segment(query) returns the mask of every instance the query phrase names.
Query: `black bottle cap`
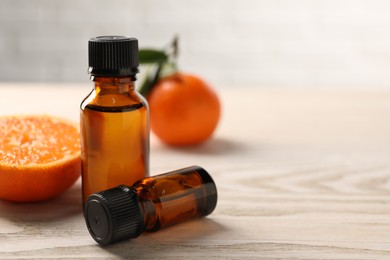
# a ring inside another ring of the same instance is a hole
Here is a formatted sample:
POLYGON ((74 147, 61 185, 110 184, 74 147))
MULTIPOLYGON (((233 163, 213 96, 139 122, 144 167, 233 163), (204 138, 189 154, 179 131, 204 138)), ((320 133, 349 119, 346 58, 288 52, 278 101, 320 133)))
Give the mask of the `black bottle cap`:
POLYGON ((93 194, 89 197, 85 205, 84 214, 86 224, 91 235, 95 241, 102 245, 106 245, 117 242, 119 241, 137 237, 145 230, 144 226, 143 217, 140 209, 138 205, 136 194, 127 186, 120 186, 93 194))
POLYGON ((121 77, 130 76, 135 76, 138 72, 139 61, 138 50, 138 40, 134 38, 122 36, 99 36, 90 39, 88 48, 89 54, 89 73, 95 76, 121 77))

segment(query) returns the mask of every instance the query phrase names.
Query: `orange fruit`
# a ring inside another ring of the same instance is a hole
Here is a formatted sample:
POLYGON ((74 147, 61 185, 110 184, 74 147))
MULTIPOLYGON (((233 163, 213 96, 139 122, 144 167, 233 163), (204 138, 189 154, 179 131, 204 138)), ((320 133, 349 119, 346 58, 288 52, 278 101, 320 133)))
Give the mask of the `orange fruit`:
POLYGON ((153 88, 148 97, 150 112, 151 129, 154 134, 167 144, 181 146, 198 144, 203 142, 210 138, 216 127, 220 118, 221 108, 219 100, 216 94, 203 80, 196 76, 179 72, 170 76, 160 79, 153 88))
POLYGON ((0 198, 12 201, 25 202, 40 201, 55 197, 69 188, 79 178, 81 170, 79 130, 74 124, 63 119, 50 116, 4 116, 0 118, 0 198))

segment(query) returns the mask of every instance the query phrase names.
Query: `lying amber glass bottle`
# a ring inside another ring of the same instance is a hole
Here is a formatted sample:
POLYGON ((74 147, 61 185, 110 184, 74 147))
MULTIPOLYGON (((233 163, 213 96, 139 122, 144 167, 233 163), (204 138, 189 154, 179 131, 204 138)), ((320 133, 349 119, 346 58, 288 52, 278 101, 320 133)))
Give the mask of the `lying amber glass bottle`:
POLYGON ((84 211, 86 223, 91 236, 100 244, 105 245, 131 238, 135 238, 147 231, 156 231, 161 228, 173 225, 180 222, 194 218, 208 215, 215 209, 217 202, 217 191, 215 183, 207 171, 200 167, 196 166, 190 167, 151 177, 145 178, 137 182, 131 187, 123 185, 91 195, 86 202, 84 211))

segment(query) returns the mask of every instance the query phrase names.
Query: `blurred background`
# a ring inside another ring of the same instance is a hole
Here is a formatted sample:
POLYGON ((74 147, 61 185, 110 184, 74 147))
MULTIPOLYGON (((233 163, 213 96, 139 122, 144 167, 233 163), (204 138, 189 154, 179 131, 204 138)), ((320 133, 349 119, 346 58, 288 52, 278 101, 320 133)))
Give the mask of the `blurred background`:
POLYGON ((98 1, 86 0, 65 1, 61 0, 0 0, 0 82, 88 82, 87 67, 87 42, 90 37, 101 35, 129 35, 139 39, 140 47, 162 47, 169 43, 175 34, 180 35, 180 66, 182 70, 200 75, 217 87, 230 87, 251 86, 258 87, 363 88, 370 87, 390 89, 390 2, 383 0, 246 0, 175 0, 102 0, 98 1))

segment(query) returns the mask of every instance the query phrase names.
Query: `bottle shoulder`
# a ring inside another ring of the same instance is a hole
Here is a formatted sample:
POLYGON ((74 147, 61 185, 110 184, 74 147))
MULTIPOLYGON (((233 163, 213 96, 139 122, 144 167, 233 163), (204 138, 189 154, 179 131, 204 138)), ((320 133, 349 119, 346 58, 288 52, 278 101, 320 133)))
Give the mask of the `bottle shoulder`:
POLYGON ((83 110, 87 108, 94 110, 111 112, 122 111, 142 109, 143 108, 147 110, 148 106, 147 101, 139 94, 135 91, 130 91, 121 93, 109 92, 99 92, 94 89, 90 93, 81 103, 80 108, 83 110))

